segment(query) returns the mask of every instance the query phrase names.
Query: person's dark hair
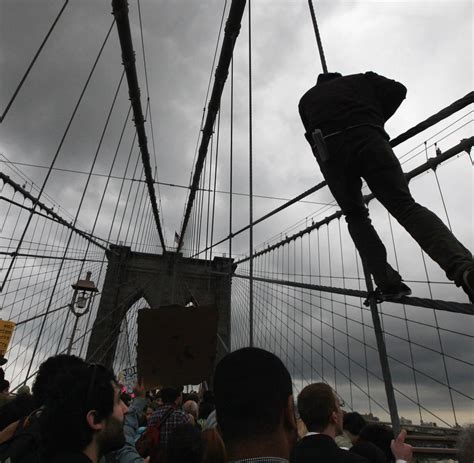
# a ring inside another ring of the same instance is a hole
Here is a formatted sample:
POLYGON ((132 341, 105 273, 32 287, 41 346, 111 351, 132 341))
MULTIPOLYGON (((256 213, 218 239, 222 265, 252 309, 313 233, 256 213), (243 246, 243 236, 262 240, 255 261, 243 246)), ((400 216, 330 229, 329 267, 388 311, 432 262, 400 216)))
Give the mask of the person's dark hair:
POLYGON ((215 410, 215 406, 213 403, 205 402, 201 402, 199 406, 199 417, 204 420, 207 419, 210 414, 211 413, 215 410))
POLYGON ((174 402, 180 396, 182 392, 182 388, 174 387, 166 387, 161 389, 160 394, 161 392, 161 398, 164 404, 170 404, 174 402))
POLYGON ((200 430, 190 424, 178 425, 171 434, 169 438, 166 450, 166 459, 167 463, 201 463, 203 456, 203 443, 200 430))
POLYGON ((391 450, 391 442, 394 438, 394 434, 392 430, 388 427, 384 425, 380 424, 368 424, 360 431, 359 436, 359 442, 371 442, 383 451, 386 457, 389 462, 394 462, 395 460, 394 456, 391 450))
POLYGON ((199 403, 199 395, 196 393, 192 392, 188 394, 187 393, 187 397, 185 401, 183 396, 183 404, 186 401, 191 400, 197 403, 199 403))
POLYGON ((12 423, 28 415, 36 409, 33 397, 29 394, 19 394, 13 399, 8 402, 1 407, 0 420, 0 431, 12 423))
POLYGON ((122 392, 121 395, 121 400, 125 403, 127 407, 131 405, 130 404, 132 400, 132 396, 126 392, 122 392))
POLYGON ((103 366, 95 364, 91 365, 84 364, 64 370, 56 375, 50 387, 44 404, 45 408, 40 418, 42 437, 44 441, 46 454, 60 453, 66 451, 82 451, 92 440, 93 432, 86 420, 87 413, 91 410, 96 410, 95 421, 99 422, 107 418, 113 413, 115 397, 114 385, 116 381, 112 372, 103 366))
POLYGON ((202 402, 205 402, 214 404, 214 393, 212 390, 208 390, 203 393, 203 398, 202 402))
POLYGON ((366 426, 367 422, 359 413, 355 412, 349 412, 344 415, 343 420, 343 429, 349 431, 353 436, 358 436, 362 428, 366 426))
POLYGON ((332 413, 337 410, 335 394, 330 386, 324 383, 315 383, 307 386, 298 394, 297 405, 298 411, 301 418, 305 424, 308 431, 313 432, 321 432, 327 427, 330 422, 330 418, 332 413))
POLYGON ((199 405, 199 417, 204 420, 208 418, 209 414, 215 409, 215 405, 214 394, 212 390, 206 390, 203 395, 203 399, 199 405))
POLYGON ((47 359, 46 361, 41 364, 38 370, 35 381, 32 387, 32 393, 38 408, 44 404, 49 393, 50 387, 54 384, 56 375, 61 374, 70 369, 81 365, 85 365, 85 361, 76 356, 72 355, 61 354, 47 359))
POLYGON ((9 389, 10 383, 8 380, 3 379, 1 380, 0 381, 0 392, 3 392, 9 389))
POLYGON ((292 394, 292 382, 291 377, 287 369, 279 358, 273 354, 262 349, 254 348, 245 348, 233 352, 224 357, 217 365, 214 377, 214 390, 216 410, 216 416, 225 441, 234 441, 271 433, 277 430, 281 417, 288 405, 288 399, 292 394))
POLYGON ((326 73, 323 73, 318 76, 317 83, 318 84, 324 83, 337 78, 342 77, 342 74, 337 72, 328 73, 330 72, 326 73))

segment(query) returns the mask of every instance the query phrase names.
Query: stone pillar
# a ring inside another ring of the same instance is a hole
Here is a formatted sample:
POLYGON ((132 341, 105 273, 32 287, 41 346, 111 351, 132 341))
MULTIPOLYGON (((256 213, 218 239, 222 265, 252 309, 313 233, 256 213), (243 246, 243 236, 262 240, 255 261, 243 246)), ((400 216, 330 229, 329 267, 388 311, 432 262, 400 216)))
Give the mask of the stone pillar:
POLYGON ((122 320, 128 308, 124 299, 124 286, 128 286, 127 284, 128 270, 127 265, 131 252, 129 247, 111 245, 107 253, 108 265, 96 318, 91 333, 86 356, 86 361, 101 363, 111 368, 113 364, 119 332, 122 320))
POLYGON ((112 368, 116 352, 118 338, 122 321, 128 309, 143 296, 153 309, 174 304, 183 305, 191 300, 195 301, 198 305, 214 305, 218 313, 218 333, 222 342, 218 340, 216 348, 216 362, 224 356, 230 346, 230 325, 231 277, 229 273, 236 269, 232 259, 216 257, 210 262, 205 260, 184 258, 180 253, 166 252, 160 255, 131 252, 129 247, 112 245, 107 253, 108 265, 97 314, 91 334, 86 357, 88 361, 101 363, 112 368))

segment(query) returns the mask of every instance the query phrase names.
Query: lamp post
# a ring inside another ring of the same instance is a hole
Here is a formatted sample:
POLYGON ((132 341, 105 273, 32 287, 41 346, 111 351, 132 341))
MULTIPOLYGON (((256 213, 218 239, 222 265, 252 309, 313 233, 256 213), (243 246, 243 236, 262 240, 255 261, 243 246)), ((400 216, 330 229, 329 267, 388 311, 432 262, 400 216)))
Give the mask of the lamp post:
POLYGON ((70 356, 79 319, 79 318, 89 312, 93 296, 91 294, 99 291, 95 284, 91 279, 92 272, 88 271, 84 280, 79 279, 72 287, 74 291, 72 299, 69 308, 75 317, 74 326, 72 331, 67 353, 70 356), (90 293, 89 297, 86 295, 90 293))

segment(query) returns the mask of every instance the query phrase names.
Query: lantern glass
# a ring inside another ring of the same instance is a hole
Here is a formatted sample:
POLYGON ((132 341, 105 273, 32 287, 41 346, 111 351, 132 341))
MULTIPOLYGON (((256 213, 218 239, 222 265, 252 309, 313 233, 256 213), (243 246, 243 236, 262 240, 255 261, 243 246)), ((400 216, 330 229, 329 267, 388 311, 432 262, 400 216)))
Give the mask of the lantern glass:
POLYGON ((86 307, 87 303, 87 299, 85 295, 85 292, 81 292, 83 293, 77 297, 76 303, 76 307, 82 309, 86 307))

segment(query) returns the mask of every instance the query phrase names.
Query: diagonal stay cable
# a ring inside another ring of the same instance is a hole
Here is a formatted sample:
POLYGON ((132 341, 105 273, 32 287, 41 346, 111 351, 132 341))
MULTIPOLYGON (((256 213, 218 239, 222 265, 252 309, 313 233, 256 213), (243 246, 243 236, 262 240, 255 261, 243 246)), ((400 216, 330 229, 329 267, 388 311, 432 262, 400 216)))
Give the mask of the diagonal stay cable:
MULTIPOLYGON (((123 73, 122 73, 109 110, 106 119, 93 159, 90 169, 90 173, 87 178, 86 183, 84 186, 77 210, 74 218, 73 225, 75 226, 79 217, 91 178, 91 174, 95 167, 100 151, 104 137, 108 127, 109 123, 123 79, 123 73)), ((61 262, 56 277, 46 311, 50 310, 61 273, 68 250, 70 244, 73 236, 73 231, 71 229, 61 262)), ((46 321, 46 316, 42 322, 40 330, 36 341, 27 375, 28 376, 32 366, 32 362, 38 348, 40 340, 46 321)), ((81 269, 83 264, 82 262, 81 269)))
MULTIPOLYGON (((92 77, 112 30, 115 20, 114 20, 110 26, 87 78, 67 125, 54 156, 49 169, 43 182, 39 192, 34 202, 17 246, 16 252, 19 252, 27 232, 37 206, 48 181, 55 163, 58 157, 70 128, 90 82, 92 77)), ((2 291, 7 280, 12 270, 15 261, 14 257, 10 262, 0 288, 0 292, 2 291)))
MULTIPOLYGON (((42 169, 49 169, 48 166, 15 161, 0 159, 0 163, 7 163, 16 166, 32 167, 42 169)), ((248 193, 224 191, 216 188, 209 189, 201 189, 198 191, 209 191, 214 194, 221 194, 248 197, 248 193)), ((267 199, 281 201, 292 201, 295 200, 276 196, 253 194, 254 199, 255 198, 267 199)), ((75 169, 73 169, 55 167, 51 170, 56 171, 79 174, 80 175, 88 175, 88 172, 75 169)), ((189 189, 189 186, 173 183, 159 181, 155 180, 154 183, 159 186, 160 185, 176 188, 185 189, 189 189)), ((114 179, 122 179, 122 177, 114 175, 109 175, 105 173, 93 173, 92 176, 114 179)), ((329 203, 317 201, 308 201, 300 200, 299 203, 313 204, 316 205, 328 206, 329 203)), ((146 180, 135 178, 125 178, 126 181, 141 182, 146 183, 146 180)), ((1 152, 0 156, 4 156, 1 152)))
POLYGON ((128 11, 128 5, 126 0, 112 0, 113 14, 115 18, 122 52, 123 63, 126 73, 129 90, 129 94, 133 110, 135 124, 148 190, 157 229, 162 247, 164 252, 166 248, 163 232, 160 221, 152 171, 150 161, 145 128, 145 122, 140 97, 140 92, 136 67, 135 53, 133 47, 128 11))
POLYGON ((4 111, 0 117, 0 123, 2 123, 5 117, 17 96, 20 90, 27 78, 38 57, 43 49, 47 41, 55 27, 70 0, 65 0, 63 5, 47 33, 36 53, 26 71, 14 92, 4 111))
MULTIPOLYGON (((431 158, 426 162, 405 174, 407 181, 411 180, 415 177, 429 170, 434 169, 439 165, 451 158, 465 151, 469 151, 474 145, 474 136, 467 139, 464 139, 458 144, 435 158, 431 158)), ((254 254, 255 257, 271 251, 309 233, 314 230, 319 228, 323 225, 327 224, 336 219, 340 218, 343 214, 340 210, 322 220, 314 223, 308 227, 254 254)), ((365 202, 367 203, 375 197, 372 193, 363 197, 365 202)), ((249 260, 249 256, 236 262, 238 264, 249 260)))

